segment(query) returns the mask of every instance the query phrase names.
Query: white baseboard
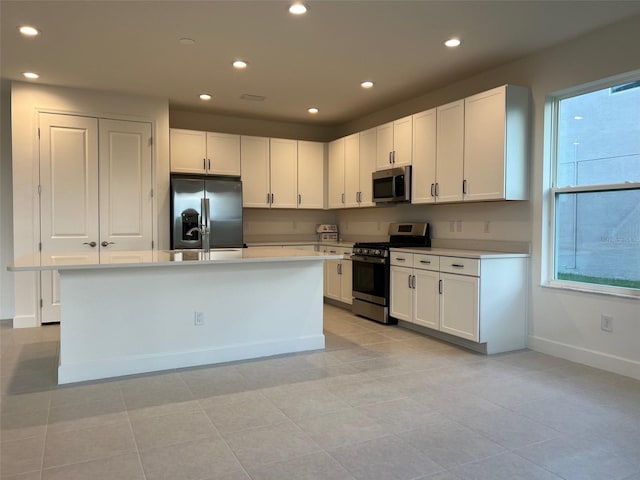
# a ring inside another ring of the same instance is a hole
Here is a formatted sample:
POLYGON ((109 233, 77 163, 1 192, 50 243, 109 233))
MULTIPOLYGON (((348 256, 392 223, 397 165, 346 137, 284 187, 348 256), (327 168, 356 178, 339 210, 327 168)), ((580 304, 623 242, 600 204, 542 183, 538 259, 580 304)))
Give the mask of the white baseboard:
POLYGON ((587 349, 535 336, 529 336, 528 339, 530 349, 593 367, 640 380, 640 362, 601 352, 587 349))
POLYGON ((325 345, 324 335, 276 341, 241 344, 196 351, 151 355, 141 355, 113 358, 79 364, 61 364, 58 369, 58 384, 64 384, 91 380, 180 368, 265 357, 279 354, 324 349, 325 345))
POLYGON ((35 315, 19 315, 14 317, 13 318, 13 328, 30 328, 39 326, 38 320, 35 315))

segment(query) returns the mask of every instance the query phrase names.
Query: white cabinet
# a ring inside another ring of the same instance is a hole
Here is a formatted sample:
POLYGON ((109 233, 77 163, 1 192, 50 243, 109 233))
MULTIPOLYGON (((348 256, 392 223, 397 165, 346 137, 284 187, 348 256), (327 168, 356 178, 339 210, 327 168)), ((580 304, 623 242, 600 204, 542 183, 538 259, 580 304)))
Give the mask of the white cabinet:
POLYGON ((408 116, 377 127, 377 144, 376 169, 381 170, 398 166, 412 165, 412 116, 408 116))
POLYGON ((462 186, 463 182, 464 125, 464 99, 437 108, 436 158, 436 180, 434 191, 436 202, 455 202, 463 200, 462 186))
MULTIPOLYGON (((66 258, 83 259, 95 263, 123 255, 129 257, 137 255, 131 251, 153 250, 153 225, 151 123, 54 114, 39 114, 40 140, 40 205, 41 219, 40 240, 42 252, 57 252, 57 261, 64 263, 66 258)), ((59 293, 57 272, 46 271, 41 273, 42 323, 59 321, 59 293)))
POLYGON ((506 85, 466 98, 465 102, 464 153, 464 201, 500 200, 524 200, 528 198, 527 174, 527 136, 529 93, 526 88, 506 85))
POLYGON ((325 207, 325 153, 326 149, 324 143, 307 141, 298 141, 298 208, 305 209, 321 209, 325 207))
POLYGON ((297 208, 298 203, 297 184, 298 173, 297 168, 297 141, 293 140, 272 138, 270 141, 270 204, 271 208, 297 208))
POLYGON ((223 175, 232 175, 237 176, 241 174, 240 161, 240 136, 228 134, 178 129, 170 129, 170 149, 171 171, 178 173, 214 174, 223 175))
MULTIPOLYGON (((324 284, 325 288, 324 293, 325 297, 348 304, 352 304, 352 262, 348 257, 338 260, 326 260, 324 264, 324 284)), ((322 251, 326 253, 337 254, 341 254, 347 257, 351 255, 352 249, 343 247, 331 246, 323 246, 322 251)))
POLYGON ((376 154, 376 130, 375 128, 339 139, 331 143, 329 149, 329 183, 328 187, 329 195, 329 208, 353 208, 374 206, 372 199, 372 182, 371 175, 374 169, 376 154))
POLYGON ((269 139, 264 137, 259 137, 241 136, 241 150, 242 154, 241 169, 241 174, 243 185, 243 206, 250 208, 269 208, 271 202, 270 191, 269 139))
POLYGON ((411 253, 391 249, 390 315, 396 319, 411 323, 450 335, 476 345, 481 352, 492 353, 521 349, 526 346, 526 311, 528 260, 525 255, 515 254, 490 255, 483 259, 442 255, 411 253))
POLYGON ((413 152, 412 175, 412 203, 434 203, 436 199, 435 193, 437 180, 436 175, 436 132, 437 124, 436 120, 437 114, 436 109, 432 109, 427 111, 418 113, 413 116, 413 152))
POLYGON ((339 208, 343 208, 345 200, 344 183, 345 148, 345 139, 341 138, 334 141, 329 144, 328 177, 328 208, 332 209, 339 208))

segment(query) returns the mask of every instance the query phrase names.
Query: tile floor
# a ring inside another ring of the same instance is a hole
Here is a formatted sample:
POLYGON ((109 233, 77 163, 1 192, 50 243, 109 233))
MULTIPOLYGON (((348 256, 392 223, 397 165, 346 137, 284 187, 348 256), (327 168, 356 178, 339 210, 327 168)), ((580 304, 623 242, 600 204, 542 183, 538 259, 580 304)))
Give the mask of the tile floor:
POLYGON ((58 326, 13 331, 8 322, 0 322, 1 358, 1 480, 276 480, 420 479, 425 480, 553 480, 640 480, 640 382, 530 351, 484 357, 400 328, 378 325, 331 306, 325 306, 326 350, 202 368, 194 368, 58 387, 56 381, 58 326))

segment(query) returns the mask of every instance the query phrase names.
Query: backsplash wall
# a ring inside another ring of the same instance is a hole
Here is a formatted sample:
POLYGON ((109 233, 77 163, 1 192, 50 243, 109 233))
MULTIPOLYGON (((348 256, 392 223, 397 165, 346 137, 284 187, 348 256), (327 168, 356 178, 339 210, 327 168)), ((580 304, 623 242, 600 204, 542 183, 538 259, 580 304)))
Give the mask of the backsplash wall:
POLYGON ((317 241, 316 225, 322 223, 333 224, 337 221, 335 212, 322 210, 270 209, 248 209, 244 208, 243 213, 244 243, 274 242, 317 241))

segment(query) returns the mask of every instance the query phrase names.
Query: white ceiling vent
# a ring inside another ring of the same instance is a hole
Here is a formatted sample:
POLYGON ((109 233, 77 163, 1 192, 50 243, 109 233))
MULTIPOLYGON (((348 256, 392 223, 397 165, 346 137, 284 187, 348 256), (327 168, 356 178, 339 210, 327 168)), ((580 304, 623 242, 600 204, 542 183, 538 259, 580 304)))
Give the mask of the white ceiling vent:
POLYGON ((261 102, 265 100, 266 98, 265 96, 249 94, 243 94, 239 97, 243 100, 251 101, 256 102, 261 102))

